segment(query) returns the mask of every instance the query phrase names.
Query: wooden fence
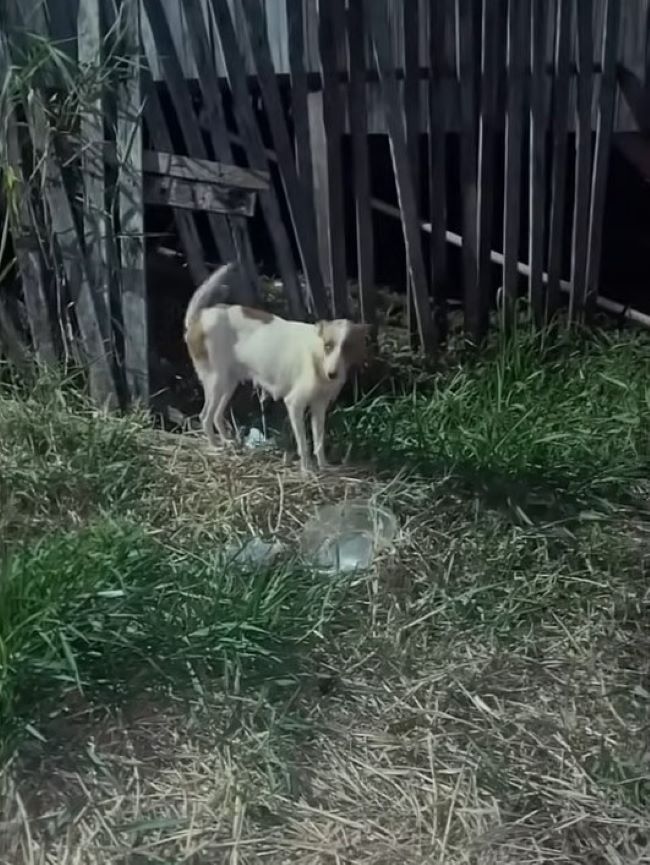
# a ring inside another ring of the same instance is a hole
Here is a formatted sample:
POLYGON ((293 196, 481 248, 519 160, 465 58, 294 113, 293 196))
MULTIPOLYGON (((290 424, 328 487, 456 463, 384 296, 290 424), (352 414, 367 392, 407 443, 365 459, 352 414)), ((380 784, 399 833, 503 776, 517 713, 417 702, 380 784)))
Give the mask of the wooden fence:
MULTIPOLYGON (((24 296, 35 347, 45 361, 59 350, 44 310, 51 309, 43 267, 58 271, 76 313, 75 324, 90 367, 92 392, 110 402, 121 388, 132 398, 147 398, 147 347, 143 230, 144 203, 163 201, 173 207, 179 237, 195 282, 206 276, 205 256, 193 211, 206 211, 210 238, 222 259, 239 258, 255 284, 255 262, 245 220, 258 205, 268 229, 290 312, 294 317, 354 314, 374 323, 377 311, 373 210, 400 220, 407 262, 409 305, 414 336, 425 352, 435 352, 445 337, 450 284, 449 245, 461 247, 465 324, 468 338, 480 344, 489 328, 495 266, 500 269, 502 325, 512 323, 523 283, 535 321, 541 326, 567 296, 572 318, 584 318, 597 298, 607 177, 616 100, 621 0, 599 0, 602 12, 595 20, 592 0, 434 0, 423 17, 419 0, 403 0, 403 57, 397 58, 390 0, 284 0, 291 107, 286 111, 264 4, 261 0, 183 0, 183 22, 197 82, 188 82, 167 3, 156 0, 78 0, 74 61, 84 73, 95 66, 99 84, 76 129, 83 195, 80 223, 74 194, 66 195, 60 149, 37 98, 13 111, 6 160, 20 178, 24 152, 17 140, 25 119, 37 165, 47 166, 41 180, 57 248, 44 266, 43 245, 35 245, 33 188, 13 221, 24 296), (398 206, 373 196, 369 166, 368 81, 377 81, 392 158, 398 206), (462 233, 450 232, 447 221, 449 132, 453 129, 460 138, 462 233), (351 304, 345 242, 348 231, 356 237, 358 305, 351 304), (174 137, 152 72, 163 77, 176 118, 174 137), (575 160, 574 206, 570 225, 565 218, 568 161, 575 160), (350 134, 353 163, 352 178, 343 177, 342 138, 350 134), (353 224, 346 224, 342 185, 352 184, 355 204, 353 224), (317 34, 319 75, 308 68, 309 34, 317 34), (251 96, 251 83, 259 94, 268 130, 261 129, 251 96), (564 237, 571 233, 571 273, 562 273, 564 237), (420 165, 421 116, 427 116, 427 159, 420 165), (100 75, 107 53, 121 61, 105 80, 100 75), (234 143, 245 152, 246 167, 235 166, 234 143), (120 301, 119 332, 111 325, 116 295, 120 301), (236 126, 226 118, 224 78, 236 126), (495 205, 503 200, 502 226, 495 225, 495 205), (153 151, 142 151, 143 120, 153 151), (165 162, 161 155, 172 153, 172 138, 181 154, 165 162), (276 168, 281 184, 268 183, 270 167, 276 168), (423 44, 429 53, 426 68, 419 65, 423 44), (575 150, 569 146, 569 129, 575 129, 575 150)), ((0 61, 9 66, 16 31, 32 30, 45 39, 56 15, 43 0, 15 3, 10 38, 3 36, 0 61)), ((54 82, 32 78, 33 92, 49 93, 54 82)))

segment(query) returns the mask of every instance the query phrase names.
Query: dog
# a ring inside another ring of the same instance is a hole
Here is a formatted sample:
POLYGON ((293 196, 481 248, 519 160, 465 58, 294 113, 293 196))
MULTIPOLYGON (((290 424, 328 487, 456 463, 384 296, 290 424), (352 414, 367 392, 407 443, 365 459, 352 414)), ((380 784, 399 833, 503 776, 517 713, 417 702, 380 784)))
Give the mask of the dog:
POLYGON ((325 421, 327 409, 338 396, 351 370, 366 361, 369 326, 342 319, 312 323, 286 320, 263 310, 240 305, 232 302, 241 275, 235 262, 219 267, 196 291, 187 308, 185 319, 185 340, 193 365, 204 391, 204 404, 200 418, 207 438, 214 447, 219 443, 214 429, 224 445, 230 438, 225 420, 225 411, 238 385, 248 381, 274 399, 284 401, 297 447, 301 469, 305 474, 311 470, 304 416, 310 410, 314 457, 320 470, 328 467, 325 455, 325 421))

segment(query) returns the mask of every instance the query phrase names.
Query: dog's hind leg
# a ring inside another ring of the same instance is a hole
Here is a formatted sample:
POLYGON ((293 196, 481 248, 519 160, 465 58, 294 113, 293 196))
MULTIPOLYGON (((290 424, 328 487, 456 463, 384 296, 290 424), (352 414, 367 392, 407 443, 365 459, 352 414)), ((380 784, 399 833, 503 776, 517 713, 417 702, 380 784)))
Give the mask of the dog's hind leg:
POLYGON ((206 400, 202 414, 203 429, 211 445, 216 447, 219 443, 215 434, 215 426, 222 444, 228 440, 229 436, 224 417, 226 407, 236 387, 221 376, 213 374, 206 379, 205 386, 206 400))
POLYGON ((301 470, 304 473, 308 473, 311 469, 308 456, 308 448, 305 424, 305 413, 306 407, 304 401, 293 399, 287 399, 285 401, 300 460, 301 470))

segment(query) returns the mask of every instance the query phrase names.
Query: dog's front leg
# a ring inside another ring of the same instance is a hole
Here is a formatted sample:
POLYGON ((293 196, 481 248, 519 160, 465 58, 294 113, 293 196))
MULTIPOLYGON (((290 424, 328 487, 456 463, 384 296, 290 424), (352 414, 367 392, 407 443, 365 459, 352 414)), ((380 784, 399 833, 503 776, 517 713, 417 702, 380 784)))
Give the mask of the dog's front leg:
POLYGON ((285 401, 300 460, 301 470, 304 473, 309 473, 311 469, 308 456, 308 448, 305 424, 305 413, 306 407, 303 401, 289 399, 285 401))
POLYGON ((320 469, 324 469, 328 467, 328 463, 326 459, 324 450, 325 436, 325 420, 328 403, 324 401, 319 401, 312 405, 311 410, 311 424, 314 456, 320 469))

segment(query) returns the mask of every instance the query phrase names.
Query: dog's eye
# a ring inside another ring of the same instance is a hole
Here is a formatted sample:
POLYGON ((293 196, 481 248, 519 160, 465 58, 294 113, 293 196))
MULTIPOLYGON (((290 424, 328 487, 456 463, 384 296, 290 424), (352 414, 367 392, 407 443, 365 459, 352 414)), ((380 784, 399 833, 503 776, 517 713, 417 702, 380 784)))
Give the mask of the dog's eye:
POLYGON ((331 353, 334 348, 334 344, 332 340, 325 342, 324 348, 325 348, 326 353, 331 353))

